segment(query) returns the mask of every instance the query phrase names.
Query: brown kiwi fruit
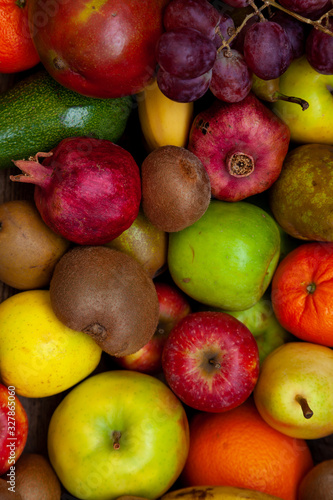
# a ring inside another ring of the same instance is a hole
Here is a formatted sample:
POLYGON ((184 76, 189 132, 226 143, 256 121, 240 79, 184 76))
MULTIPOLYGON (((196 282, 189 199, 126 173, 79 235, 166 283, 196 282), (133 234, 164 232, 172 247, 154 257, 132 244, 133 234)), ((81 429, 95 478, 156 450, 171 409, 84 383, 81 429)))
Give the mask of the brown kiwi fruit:
POLYGON ((24 500, 22 496, 16 491, 16 481, 13 481, 13 485, 7 482, 7 480, 3 478, 0 478, 0 499, 3 500, 24 500), (13 490, 9 490, 9 488, 13 488, 13 490))
POLYGON ((333 459, 329 459, 321 462, 316 465, 305 475, 300 484, 298 491, 298 500, 333 500, 333 459))
POLYGON ((209 176, 202 163, 196 155, 182 147, 169 145, 160 147, 151 152, 144 160, 141 166, 142 192, 142 207, 145 214, 154 226, 166 232, 177 232, 193 224, 205 213, 209 205, 211 197, 211 188, 209 176))
POLYGON ((18 494, 20 494, 22 500, 34 500, 38 499, 49 500, 60 500, 61 496, 61 485, 57 476, 47 458, 42 455, 34 453, 23 453, 20 457, 15 466, 16 469, 15 474, 15 489, 18 494))
POLYGON ((44 222, 32 201, 24 200, 11 200, 0 205, 0 280, 11 287, 21 290, 35 289, 48 286, 56 263, 69 247, 70 242, 53 232, 44 222))
POLYGON ((50 285, 50 297, 53 310, 58 319, 71 329, 84 332, 90 335, 105 353, 115 356, 122 356, 134 353, 147 344, 155 332, 159 317, 159 303, 155 286, 152 279, 140 264, 132 257, 120 251, 103 246, 79 246, 71 249, 60 259, 55 268, 50 285))

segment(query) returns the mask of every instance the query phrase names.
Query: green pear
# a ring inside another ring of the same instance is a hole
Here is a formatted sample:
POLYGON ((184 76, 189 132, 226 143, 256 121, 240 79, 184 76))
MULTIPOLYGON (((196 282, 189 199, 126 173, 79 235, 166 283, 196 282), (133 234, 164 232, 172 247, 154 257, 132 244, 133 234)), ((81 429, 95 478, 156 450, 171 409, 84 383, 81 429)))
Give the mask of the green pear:
POLYGON ((262 364, 267 355, 283 344, 294 339, 294 337, 282 327, 276 318, 272 307, 271 300, 266 296, 264 296, 253 306, 248 309, 241 311, 225 311, 239 320, 250 330, 258 345, 260 365, 262 364))
POLYGON ((300 240, 333 241, 333 226, 332 221, 333 203, 331 194, 333 189, 333 146, 322 144, 304 144, 293 149, 286 156, 280 176, 269 190, 271 211, 278 224, 291 236, 300 240))
POLYGON ((328 347, 307 342, 296 342, 288 342, 279 347, 267 356, 262 365, 258 380, 253 393, 256 406, 263 419, 275 429, 291 437, 303 439, 317 439, 333 434, 333 350, 328 347))
MULTIPOLYGON (((280 233, 280 253, 279 262, 290 252, 294 249, 300 244, 300 240, 292 236, 285 231, 275 219, 275 221, 280 233)), ((263 192, 252 196, 247 198, 246 201, 254 204, 260 207, 266 211, 270 215, 274 218, 274 215, 270 207, 270 189, 263 192)))
POLYGON ((119 250, 135 258, 145 269, 153 279, 167 269, 167 257, 168 233, 164 232, 154 226, 144 214, 141 207, 140 208, 138 215, 132 225, 119 236, 106 244, 106 246, 119 250))
POLYGON ((278 100, 272 104, 271 109, 278 116, 288 125, 291 135, 291 141, 304 144, 311 143, 318 143, 333 144, 333 128, 332 124, 333 108, 333 98, 332 94, 333 82, 333 75, 326 75, 318 73, 309 63, 305 55, 294 60, 279 79, 279 91, 283 94, 290 96, 296 96, 305 100, 310 105, 306 110, 302 110, 301 106, 296 105, 292 102, 278 100))
POLYGON ((269 214, 259 207, 244 201, 231 203, 217 200, 212 200, 205 214, 192 225, 178 232, 169 234, 168 260, 169 270, 172 278, 178 287, 195 300, 207 305, 228 310, 244 310, 254 305, 263 295, 271 280, 279 259, 280 251, 280 233, 274 220, 269 214))

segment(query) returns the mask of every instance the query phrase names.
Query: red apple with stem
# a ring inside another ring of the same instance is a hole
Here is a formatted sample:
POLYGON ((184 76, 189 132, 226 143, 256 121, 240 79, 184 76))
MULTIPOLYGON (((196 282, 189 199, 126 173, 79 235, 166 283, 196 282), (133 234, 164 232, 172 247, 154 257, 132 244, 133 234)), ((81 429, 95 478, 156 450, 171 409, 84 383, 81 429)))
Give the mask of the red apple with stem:
POLYGON ((235 103, 227 103, 220 101, 216 101, 207 109, 200 112, 194 119, 189 136, 188 149, 196 155, 202 162, 210 178, 212 194, 216 199, 233 202, 242 200, 248 197, 265 191, 276 181, 280 174, 284 159, 288 151, 290 139, 290 132, 288 126, 260 101, 251 91, 242 101, 235 103))
POLYGON ((188 406, 197 410, 209 412, 221 412, 229 410, 243 403, 251 394, 256 384, 259 374, 259 357, 257 344, 255 338, 247 327, 233 316, 222 312, 204 311, 189 314, 179 322, 172 330, 165 344, 162 357, 163 372, 167 383, 178 398, 188 406))
POLYGON ((0 476, 8 471, 9 483, 10 487, 11 473, 13 470, 15 475, 15 464, 23 451, 27 440, 28 430, 28 418, 25 410, 22 404, 16 395, 14 386, 6 386, 0 383, 0 476))
POLYGON ((191 312, 190 304, 184 293, 179 290, 176 286, 165 282, 154 282, 159 302, 159 322, 155 333, 150 341, 136 353, 121 357, 113 358, 118 365, 126 369, 133 370, 149 374, 156 374, 162 371, 162 351, 167 338, 172 328, 183 318, 191 312))

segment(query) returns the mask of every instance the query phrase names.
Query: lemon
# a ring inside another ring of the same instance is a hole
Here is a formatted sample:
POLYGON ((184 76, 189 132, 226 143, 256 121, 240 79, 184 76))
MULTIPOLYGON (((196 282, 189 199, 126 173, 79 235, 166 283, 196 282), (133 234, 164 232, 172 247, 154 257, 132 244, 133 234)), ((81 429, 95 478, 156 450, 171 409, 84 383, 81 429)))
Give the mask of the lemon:
POLYGON ((89 375, 97 366, 101 357, 102 350, 87 334, 70 329, 60 322, 55 315, 51 306, 49 290, 30 290, 15 294, 4 301, 0 305, 0 376, 4 384, 14 386, 17 394, 26 397, 38 398, 50 396, 61 392, 71 387, 89 375))

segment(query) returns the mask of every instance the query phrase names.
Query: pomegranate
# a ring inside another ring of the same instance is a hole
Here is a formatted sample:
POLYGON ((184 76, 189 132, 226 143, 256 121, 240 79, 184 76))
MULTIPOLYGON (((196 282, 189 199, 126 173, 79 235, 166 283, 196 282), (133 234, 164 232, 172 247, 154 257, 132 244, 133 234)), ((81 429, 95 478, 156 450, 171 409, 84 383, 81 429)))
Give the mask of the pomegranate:
POLYGON ((131 226, 138 214, 141 198, 141 182, 139 168, 131 154, 126 150, 108 140, 99 140, 83 137, 72 137, 63 140, 49 153, 40 152, 30 159, 14 161, 15 165, 23 172, 19 175, 11 175, 10 180, 35 184, 34 197, 36 206, 46 224, 55 232, 72 242, 83 245, 99 245, 109 242, 131 226), (40 164, 39 158, 44 158, 40 164))
POLYGON ((235 103, 227 103, 217 100, 207 109, 201 112, 195 117, 190 131, 188 149, 201 160, 209 176, 211 184, 212 196, 217 199, 232 202, 239 201, 266 190, 276 181, 280 174, 284 159, 288 151, 290 139, 290 132, 288 126, 260 101, 251 91, 242 101, 235 103))

